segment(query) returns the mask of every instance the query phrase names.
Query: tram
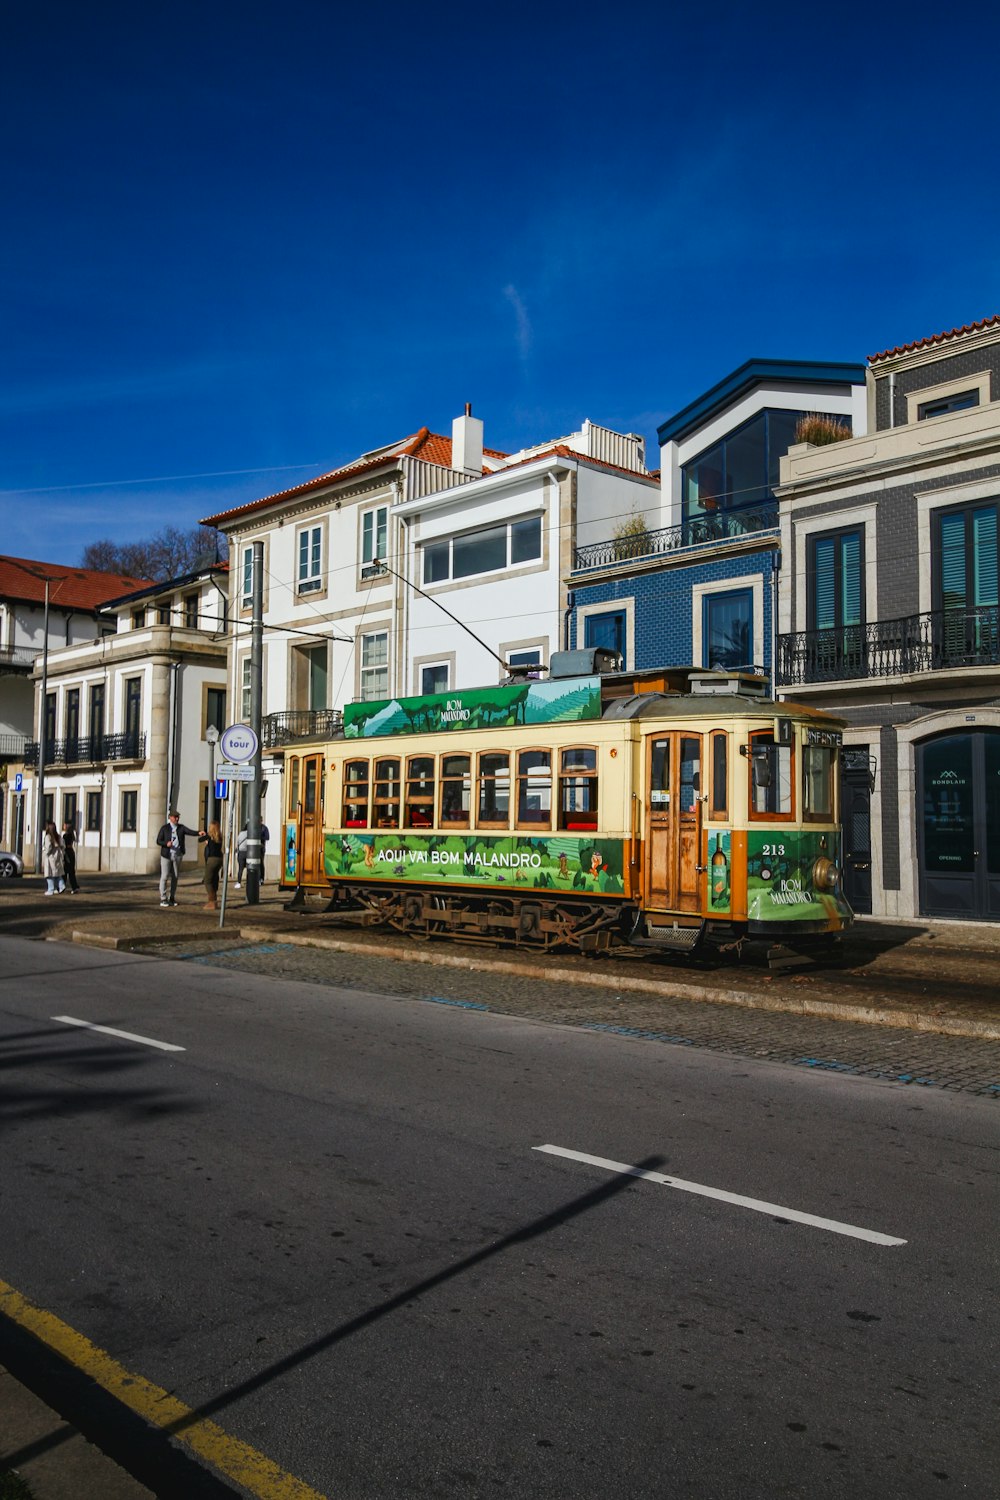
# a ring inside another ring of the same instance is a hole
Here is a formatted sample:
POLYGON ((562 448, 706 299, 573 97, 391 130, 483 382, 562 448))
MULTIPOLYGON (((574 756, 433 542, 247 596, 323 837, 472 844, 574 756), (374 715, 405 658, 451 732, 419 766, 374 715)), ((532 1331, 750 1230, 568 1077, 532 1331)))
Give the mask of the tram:
POLYGON ((346 705, 339 735, 285 747, 281 885, 301 907, 308 892, 330 893, 329 910, 358 909, 415 937, 453 934, 463 939, 594 952, 622 943, 681 951, 754 937, 796 947, 841 933, 853 919, 841 888, 838 766, 843 724, 820 710, 768 699, 765 680, 755 675, 674 667, 640 672, 609 671, 605 652, 557 652, 546 680, 523 679, 488 688, 346 705))

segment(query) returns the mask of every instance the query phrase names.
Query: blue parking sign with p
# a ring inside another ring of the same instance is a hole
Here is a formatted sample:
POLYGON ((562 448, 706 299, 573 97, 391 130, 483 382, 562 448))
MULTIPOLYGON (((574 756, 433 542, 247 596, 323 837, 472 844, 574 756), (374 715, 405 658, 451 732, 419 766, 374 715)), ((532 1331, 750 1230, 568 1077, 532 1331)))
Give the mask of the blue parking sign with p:
POLYGON ((15 773, 14 782, 14 789, 15 793, 21 793, 23 788, 23 777, 22 773, 15 773))

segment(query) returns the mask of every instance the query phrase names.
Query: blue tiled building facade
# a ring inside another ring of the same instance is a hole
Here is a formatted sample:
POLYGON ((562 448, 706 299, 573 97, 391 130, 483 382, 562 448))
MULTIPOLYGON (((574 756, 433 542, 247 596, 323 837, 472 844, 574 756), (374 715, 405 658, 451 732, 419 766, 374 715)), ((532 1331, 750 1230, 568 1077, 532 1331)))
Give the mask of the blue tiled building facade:
POLYGON ((659 513, 614 529, 605 543, 577 548, 569 578, 568 645, 619 649, 628 669, 678 665, 756 670, 773 680, 776 598, 780 560, 780 519, 773 491, 778 482, 780 459, 795 440, 800 418, 820 413, 858 435, 865 427, 864 366, 750 361, 660 426, 661 484, 659 513))

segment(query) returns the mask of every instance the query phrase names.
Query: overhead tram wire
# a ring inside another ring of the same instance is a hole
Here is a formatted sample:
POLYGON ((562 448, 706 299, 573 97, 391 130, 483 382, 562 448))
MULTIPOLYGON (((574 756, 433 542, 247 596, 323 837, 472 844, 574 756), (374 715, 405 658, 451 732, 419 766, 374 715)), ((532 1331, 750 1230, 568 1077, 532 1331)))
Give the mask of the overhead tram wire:
POLYGON ((509 670, 507 662, 470 629, 468 625, 453 614, 433 596, 429 594, 406 577, 390 567, 382 560, 377 560, 376 564, 378 568, 396 578, 427 599, 434 604, 455 623, 459 625, 474 640, 498 662, 505 673, 509 670))

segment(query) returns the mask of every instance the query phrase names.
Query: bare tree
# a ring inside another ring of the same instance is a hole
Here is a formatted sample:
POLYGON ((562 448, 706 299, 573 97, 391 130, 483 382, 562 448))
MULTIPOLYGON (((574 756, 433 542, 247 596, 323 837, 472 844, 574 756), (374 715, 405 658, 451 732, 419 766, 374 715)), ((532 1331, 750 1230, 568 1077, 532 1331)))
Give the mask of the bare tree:
POLYGON ((213 528, 198 526, 186 531, 169 525, 153 537, 141 542, 118 543, 108 538, 89 544, 83 551, 81 567, 161 582, 193 572, 214 562, 226 560, 227 550, 225 538, 213 528))

